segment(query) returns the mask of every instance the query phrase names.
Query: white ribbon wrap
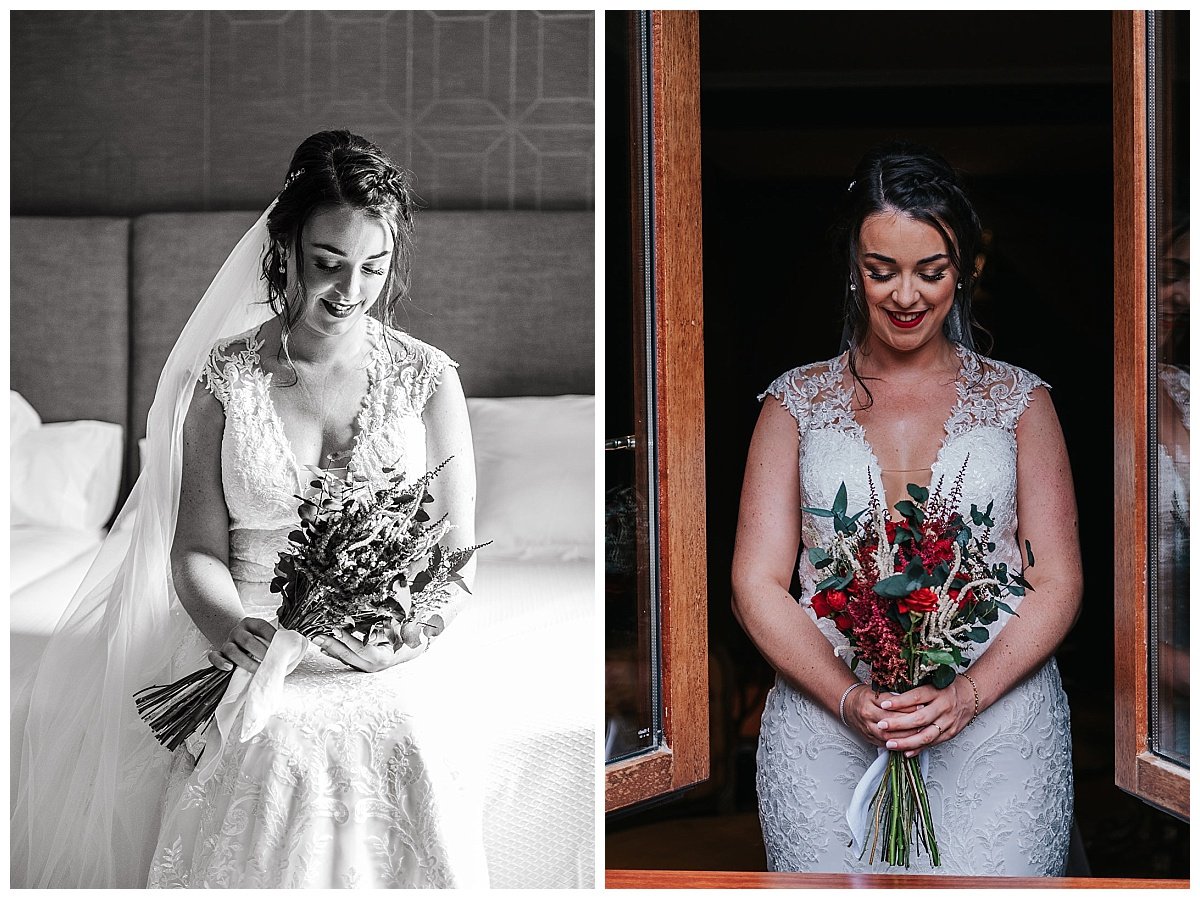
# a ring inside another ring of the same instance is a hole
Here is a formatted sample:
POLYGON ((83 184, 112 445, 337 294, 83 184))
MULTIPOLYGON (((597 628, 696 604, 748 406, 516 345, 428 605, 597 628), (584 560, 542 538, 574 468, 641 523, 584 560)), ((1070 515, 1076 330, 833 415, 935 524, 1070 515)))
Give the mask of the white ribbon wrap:
POLYGON ((281 628, 276 631, 261 664, 253 674, 240 667, 235 670, 225 693, 205 734, 205 745, 197 778, 202 785, 216 772, 225 747, 230 741, 235 722, 240 712, 244 711, 239 741, 245 742, 259 733, 275 710, 281 697, 285 678, 297 666, 307 650, 308 639, 297 632, 281 628))
MULTIPOLYGON (((876 760, 870 765, 857 785, 851 799, 846 816, 852 834, 854 851, 858 856, 862 854, 871 820, 870 805, 884 776, 887 767, 888 757, 891 751, 884 748, 878 748, 876 760)), ((926 779, 928 768, 928 754, 923 750, 919 755, 922 780, 926 779)))

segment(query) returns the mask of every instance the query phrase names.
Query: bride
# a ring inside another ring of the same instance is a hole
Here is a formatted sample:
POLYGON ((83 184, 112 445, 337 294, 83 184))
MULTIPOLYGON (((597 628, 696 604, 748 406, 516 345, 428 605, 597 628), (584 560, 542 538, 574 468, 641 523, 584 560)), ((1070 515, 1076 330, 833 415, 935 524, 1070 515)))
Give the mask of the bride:
POLYGON ((778 673, 762 717, 757 773, 759 810, 770 869, 809 872, 897 870, 869 864, 852 848, 847 813, 856 785, 882 748, 927 756, 929 797, 943 865, 930 870, 926 855, 916 861, 920 873, 1062 876, 1072 823, 1073 793, 1068 705, 1052 655, 1079 614, 1082 587, 1074 493, 1063 436, 1044 382, 1025 370, 976 354, 969 311, 981 225, 954 172, 937 154, 906 144, 890 144, 868 155, 855 171, 839 236, 847 268, 847 349, 837 358, 791 370, 771 384, 751 443, 742 494, 733 567, 734 608, 741 624, 778 673), (819 577, 806 553, 799 568, 805 601, 799 605, 788 591, 799 546, 829 546, 831 523, 801 509, 828 509, 844 481, 851 512, 868 506, 873 485, 882 485, 888 509, 905 497, 907 483, 948 487, 965 464, 962 512, 994 502, 993 558, 1018 571, 1026 539, 1036 548, 1037 562, 1027 575, 1034 588, 1013 615, 994 623, 968 671, 943 689, 923 685, 901 695, 873 693, 866 668, 851 670, 831 649, 847 642, 828 619, 818 621, 808 602, 819 577))
MULTIPOLYGON (((480 809, 455 769, 453 748, 422 717, 437 687, 421 670, 435 629, 414 624, 417 647, 370 646, 344 630, 316 638, 290 673, 262 731, 243 742, 208 730, 171 754, 158 746, 133 709, 132 693, 208 665, 257 671, 274 643, 278 595, 268 591, 276 558, 299 521, 297 496, 310 490, 311 466, 381 486, 393 467, 413 478, 451 458, 431 487, 434 517, 449 514, 451 546, 473 544, 474 466, 465 402, 453 362, 442 352, 384 324, 408 288, 413 222, 406 175, 371 142, 341 130, 311 135, 296 150, 278 198, 230 256, 185 328, 164 369, 148 421, 149 464, 45 655, 35 676, 13 821, 13 881, 31 886, 276 887, 487 886, 480 809)), ((442 618, 452 619, 458 596, 442 618)))

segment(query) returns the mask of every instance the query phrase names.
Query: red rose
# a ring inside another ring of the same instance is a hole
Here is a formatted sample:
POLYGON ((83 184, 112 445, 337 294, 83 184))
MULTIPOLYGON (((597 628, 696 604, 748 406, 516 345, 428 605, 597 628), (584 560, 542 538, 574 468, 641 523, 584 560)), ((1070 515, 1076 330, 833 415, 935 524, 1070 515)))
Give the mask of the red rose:
POLYGON ((894 545, 896 532, 898 525, 898 523, 890 519, 886 521, 885 526, 887 539, 889 543, 894 545))
POLYGON ((958 608, 963 608, 975 600, 970 590, 963 594, 960 590, 954 589, 949 591, 948 595, 952 600, 956 602, 958 608))
POLYGON ((820 591, 813 596, 811 600, 811 607, 818 618, 825 618, 831 616, 831 606, 828 597, 827 591, 820 591))
POLYGON ((929 588, 920 588, 907 597, 899 599, 898 604, 899 611, 903 613, 907 612, 926 613, 934 611, 938 608, 938 596, 929 588))
POLYGON ((834 620, 837 628, 841 631, 847 633, 851 630, 853 623, 852 618, 847 614, 843 613, 836 616, 834 620))
POLYGON ((833 612, 838 613, 844 611, 848 602, 848 597, 845 592, 834 590, 827 591, 827 598, 829 606, 833 612))

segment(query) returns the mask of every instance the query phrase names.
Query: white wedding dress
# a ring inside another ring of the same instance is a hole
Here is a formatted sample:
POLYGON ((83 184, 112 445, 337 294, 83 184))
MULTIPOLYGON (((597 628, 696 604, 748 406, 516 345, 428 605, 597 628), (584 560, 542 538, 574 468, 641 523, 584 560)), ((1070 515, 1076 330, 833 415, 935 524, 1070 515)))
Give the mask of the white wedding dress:
MULTIPOLYGON (((1069 710, 1053 658, 951 740, 929 749, 927 784, 942 866, 932 869, 927 853, 914 858, 909 872, 970 875, 1063 876, 1073 817, 1073 783, 1069 710)), ((906 872, 877 861, 872 865, 847 846, 852 836, 845 815, 856 785, 878 751, 779 676, 767 700, 761 723, 757 783, 760 817, 770 870, 813 872, 906 872)), ((966 460, 962 511, 994 501, 993 560, 1018 571, 1022 565, 1016 541, 1016 426, 1041 380, 1024 370, 982 357, 955 345, 961 361, 955 406, 945 426, 945 436, 931 473, 934 487, 942 480, 947 491, 966 460)), ((829 509, 840 485, 845 482, 850 513, 869 505, 870 483, 883 484, 878 461, 850 407, 852 382, 845 354, 833 360, 797 368, 776 379, 765 392, 777 398, 798 422, 802 506, 829 509)), ((828 545, 832 536, 831 520, 803 513, 802 532, 805 547, 828 545)), ((806 602, 819 577, 804 553, 799 572, 806 602)), ((829 620, 816 623, 834 647, 847 644, 829 620)), ((1002 612, 987 642, 976 649, 976 660, 1008 619, 1002 612)), ((869 682, 868 669, 861 664, 855 675, 869 682)))
MULTIPOLYGON (((229 740, 213 777, 201 784, 195 766, 196 739, 175 752, 164 800, 161 828, 148 879, 150 887, 487 887, 488 879, 483 844, 481 791, 456 760, 456 738, 428 724, 444 718, 446 704, 457 704, 468 717, 470 696, 450 695, 438 685, 437 640, 425 655, 378 673, 360 673, 310 647, 299 665, 286 679, 283 699, 263 731, 245 743, 229 740)), ((312 478, 297 464, 272 401, 272 378, 260 365, 255 331, 221 342, 212 352, 203 379, 223 405, 222 478, 230 519, 230 569, 247 615, 274 620, 279 598, 268 589, 277 557, 298 522, 297 498, 312 478)), ((350 472, 381 486, 384 466, 394 466, 413 479, 427 471, 422 411, 450 360, 438 350, 394 330, 384 342, 382 324, 368 318, 373 344, 368 387, 349 464, 350 472)), ((193 626, 175 657, 179 674, 205 666, 206 641, 193 626)))

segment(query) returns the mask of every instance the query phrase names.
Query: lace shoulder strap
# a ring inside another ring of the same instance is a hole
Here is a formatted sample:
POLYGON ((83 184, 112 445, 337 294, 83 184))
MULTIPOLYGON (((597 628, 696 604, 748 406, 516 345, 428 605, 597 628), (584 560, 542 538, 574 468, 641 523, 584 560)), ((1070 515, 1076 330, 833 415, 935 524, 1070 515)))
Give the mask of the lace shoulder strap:
POLYGON ((774 396, 796 421, 801 431, 822 427, 836 426, 840 422, 844 424, 849 421, 848 400, 843 382, 844 356, 828 361, 813 363, 795 368, 776 378, 758 398, 760 402, 768 395, 774 396))
POLYGON ((964 351, 962 379, 959 386, 962 399, 948 426, 950 434, 974 426, 989 426, 1015 430, 1021 415, 1031 402, 1033 392, 1040 387, 1051 388, 1047 382, 1025 369, 973 353, 964 351))
POLYGON ((224 408, 227 404, 233 384, 241 380, 243 372, 258 363, 262 341, 257 338, 257 328, 241 334, 220 340, 210 351, 201 373, 201 380, 205 385, 219 400, 224 408))
POLYGON ((441 350, 419 340, 404 332, 389 327, 384 329, 385 339, 378 341, 375 357, 375 364, 383 368, 385 374, 390 374, 404 390, 410 408, 418 414, 422 412, 429 399, 437 389, 446 370, 450 366, 457 367, 458 363, 441 350))

